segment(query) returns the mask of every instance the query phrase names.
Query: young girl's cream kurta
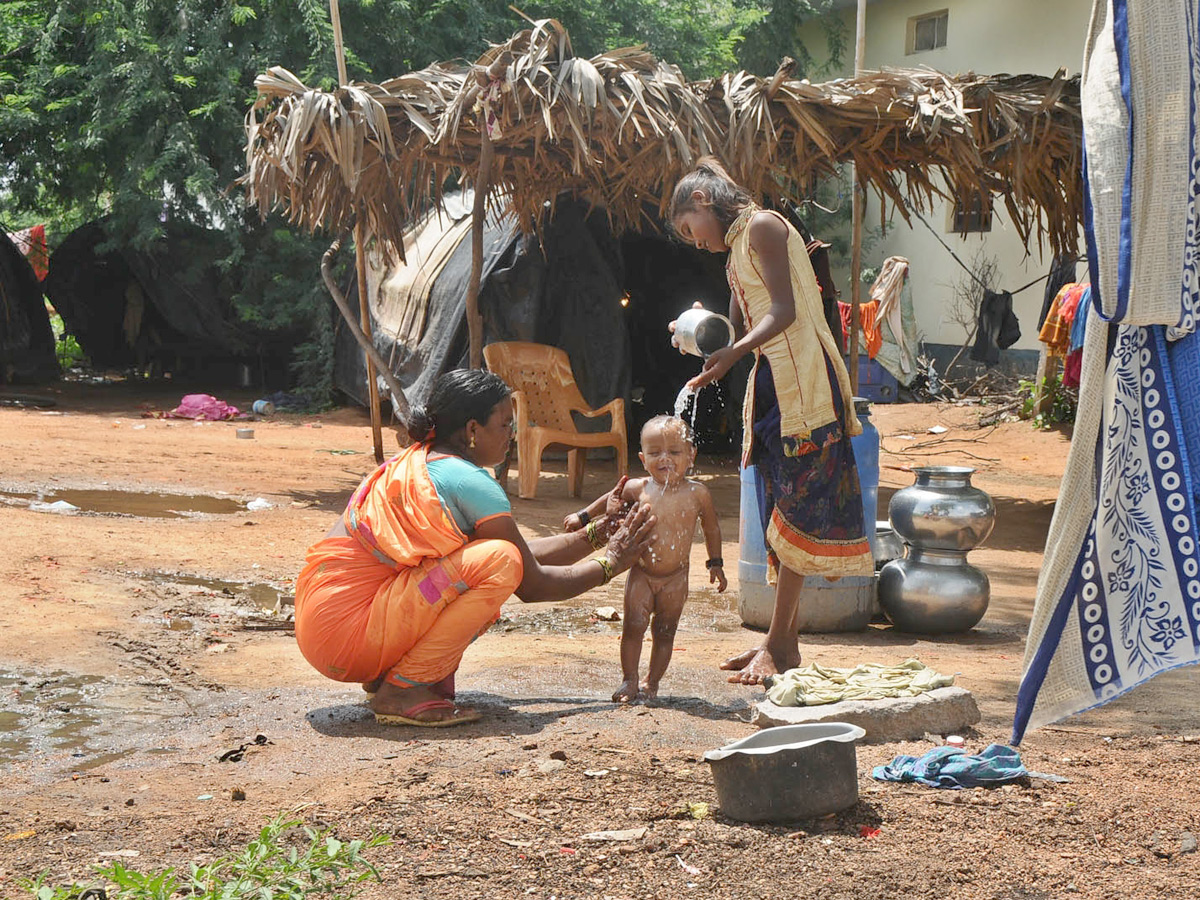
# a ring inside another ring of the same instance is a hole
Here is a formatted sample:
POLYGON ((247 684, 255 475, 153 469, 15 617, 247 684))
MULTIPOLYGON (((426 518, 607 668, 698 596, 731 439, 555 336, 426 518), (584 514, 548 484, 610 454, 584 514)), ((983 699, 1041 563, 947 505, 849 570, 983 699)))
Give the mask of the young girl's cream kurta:
MULTIPOLYGON (((781 415, 781 430, 784 437, 804 441, 816 429, 836 421, 836 413, 826 367, 826 356, 831 361, 843 399, 844 417, 843 426, 849 435, 859 435, 862 430, 851 401, 850 379, 824 319, 823 303, 804 243, 798 232, 789 225, 788 252, 791 286, 795 300, 796 318, 786 329, 755 350, 755 368, 764 353, 771 364, 781 415), (814 352, 819 346, 824 353, 814 352)), ((740 306, 748 331, 770 311, 771 297, 762 276, 758 255, 751 245, 748 225, 751 217, 761 209, 752 203, 737 218, 728 231, 725 240, 730 249, 727 271, 730 287, 740 306)), ((754 409, 753 398, 755 378, 753 372, 748 381, 743 416, 743 465, 748 465, 753 431, 754 409)))

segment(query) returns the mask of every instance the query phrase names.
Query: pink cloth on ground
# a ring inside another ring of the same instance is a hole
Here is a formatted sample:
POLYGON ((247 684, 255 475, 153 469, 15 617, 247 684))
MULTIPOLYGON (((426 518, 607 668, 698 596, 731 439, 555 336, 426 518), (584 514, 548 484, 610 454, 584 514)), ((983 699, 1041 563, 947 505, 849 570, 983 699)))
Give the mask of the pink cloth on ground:
POLYGON ((191 394, 183 396, 180 404, 168 415, 175 418, 214 420, 221 420, 239 417, 241 413, 238 408, 230 405, 210 395, 204 394, 191 394))

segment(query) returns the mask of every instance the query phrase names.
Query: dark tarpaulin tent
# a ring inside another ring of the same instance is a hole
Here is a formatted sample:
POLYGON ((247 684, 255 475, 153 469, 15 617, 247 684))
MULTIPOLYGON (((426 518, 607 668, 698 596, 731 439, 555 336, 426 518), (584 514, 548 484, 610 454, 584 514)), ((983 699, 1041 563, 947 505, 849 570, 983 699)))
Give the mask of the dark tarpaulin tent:
POLYGON ((53 335, 39 282, 29 262, 5 234, 0 233, 0 384, 19 383, 43 383, 57 379, 60 374, 55 352, 53 335))
POLYGON ((92 222, 73 231, 51 255, 45 292, 95 366, 102 368, 156 368, 175 373, 200 372, 216 381, 231 381, 237 361, 246 357, 249 344, 226 307, 215 262, 218 252, 213 234, 194 226, 170 223, 159 251, 153 255, 124 248, 103 252, 99 248, 108 239, 102 222, 92 222))
MULTIPOLYGON (((681 385, 699 370, 699 359, 682 356, 670 346, 667 323, 695 300, 724 313, 729 297, 720 259, 662 237, 629 231, 617 238, 603 212, 570 197, 561 198, 540 229, 521 232, 513 215, 490 215, 485 223, 482 284, 479 302, 486 342, 518 340, 559 346, 567 352, 584 399, 596 407, 618 396, 627 400, 634 431, 649 416, 671 411, 681 385)), ((470 222, 472 195, 468 192, 445 195, 441 211, 432 212, 405 233, 406 266, 369 265, 368 282, 373 336, 377 347, 398 376, 410 406, 424 403, 438 374, 468 364, 467 285, 471 270, 470 222)), ((339 330, 335 378, 339 389, 366 405, 364 354, 345 328, 339 330)), ((700 422, 699 427, 707 445, 732 441, 729 424, 720 421, 700 422)), ((578 418, 581 429, 603 428, 608 423, 578 418)))

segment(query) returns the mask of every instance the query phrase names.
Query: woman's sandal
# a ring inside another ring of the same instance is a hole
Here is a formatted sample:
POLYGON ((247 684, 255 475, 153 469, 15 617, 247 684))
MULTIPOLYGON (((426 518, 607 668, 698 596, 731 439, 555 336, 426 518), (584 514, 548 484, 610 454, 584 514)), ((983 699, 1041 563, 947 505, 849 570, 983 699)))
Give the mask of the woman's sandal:
MULTIPOLYGON (((455 671, 450 674, 440 681, 429 686, 431 691, 445 699, 453 701, 455 697, 455 671)), ((361 686, 365 693, 368 701, 372 700, 385 679, 381 677, 370 682, 364 682, 361 686)))
POLYGON ((483 716, 478 710, 457 708, 451 700, 439 699, 416 704, 401 714, 391 714, 375 713, 375 721, 382 725, 408 725, 422 727, 447 727, 479 721, 483 716), (453 715, 442 719, 415 719, 414 715, 431 710, 453 710, 453 715))

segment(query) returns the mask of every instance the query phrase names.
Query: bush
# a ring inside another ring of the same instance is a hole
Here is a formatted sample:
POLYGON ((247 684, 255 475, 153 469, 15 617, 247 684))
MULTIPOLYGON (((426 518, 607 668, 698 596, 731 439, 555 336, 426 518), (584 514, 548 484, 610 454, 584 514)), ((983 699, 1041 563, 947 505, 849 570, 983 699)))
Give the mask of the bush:
POLYGON ((1031 380, 1019 381, 1018 392, 1023 399, 1021 411, 1021 418, 1031 419, 1035 428, 1046 430, 1057 424, 1074 424, 1078 403, 1078 392, 1076 388, 1063 385, 1061 372, 1056 372, 1052 378, 1042 380, 1043 396, 1043 409, 1035 415, 1034 406, 1037 383, 1031 380))

